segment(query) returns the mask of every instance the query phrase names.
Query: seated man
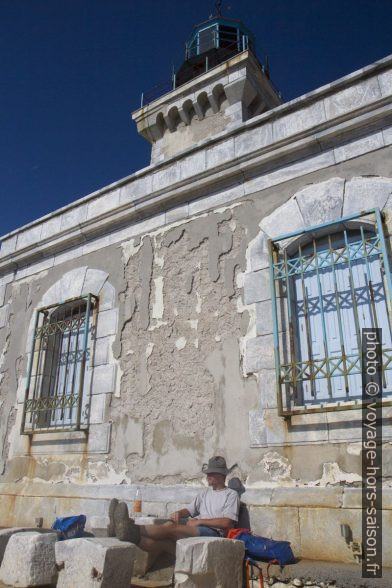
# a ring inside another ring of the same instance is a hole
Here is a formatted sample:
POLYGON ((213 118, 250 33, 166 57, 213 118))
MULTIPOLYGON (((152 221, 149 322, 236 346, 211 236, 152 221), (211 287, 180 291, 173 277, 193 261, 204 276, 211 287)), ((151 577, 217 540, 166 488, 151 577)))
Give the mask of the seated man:
POLYGON ((156 553, 165 551, 174 554, 176 549, 175 543, 178 539, 198 536, 219 537, 224 537, 229 529, 235 526, 238 519, 240 500, 237 492, 225 486, 225 479, 228 472, 225 459, 219 455, 210 459, 207 465, 202 468, 207 477, 209 488, 201 491, 191 503, 184 508, 171 514, 170 521, 162 525, 136 525, 133 520, 129 519, 127 505, 123 502, 117 503, 114 498, 111 504, 110 511, 111 526, 120 540, 129 541, 138 545, 143 550, 156 553), (184 525, 180 524, 180 518, 191 517, 184 525))

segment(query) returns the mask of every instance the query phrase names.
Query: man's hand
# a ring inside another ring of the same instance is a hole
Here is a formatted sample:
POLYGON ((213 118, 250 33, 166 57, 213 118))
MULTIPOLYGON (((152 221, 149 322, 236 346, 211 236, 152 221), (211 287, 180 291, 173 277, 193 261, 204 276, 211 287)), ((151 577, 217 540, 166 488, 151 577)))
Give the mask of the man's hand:
POLYGON ((180 511, 176 511, 169 515, 169 517, 175 524, 179 524, 181 516, 180 515, 180 511))

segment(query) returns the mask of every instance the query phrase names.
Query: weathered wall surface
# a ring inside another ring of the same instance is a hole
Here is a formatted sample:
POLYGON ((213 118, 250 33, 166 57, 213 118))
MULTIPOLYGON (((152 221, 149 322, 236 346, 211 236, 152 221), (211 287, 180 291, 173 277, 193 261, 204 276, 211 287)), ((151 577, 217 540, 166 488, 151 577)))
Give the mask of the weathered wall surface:
MULTIPOLYGON (((197 191, 192 181, 177 188, 184 194, 157 205, 149 218, 138 217, 132 222, 120 214, 135 197, 134 179, 42 222, 4 240, 0 257, 5 268, 0 278, 0 513, 5 525, 30 523, 35 516, 44 516, 47 525, 56 515, 79 511, 104 520, 113 493, 131 501, 136 482, 144 486, 145 514, 165 514, 190 499, 202 479, 200 467, 212 454, 223 454, 247 487, 245 497, 256 532, 291 539, 297 552, 303 555, 350 561, 352 557, 339 536, 339 523, 350 523, 356 537, 360 532, 360 445, 351 435, 355 426, 347 415, 324 427, 325 435, 320 435, 320 421, 301 422, 299 438, 289 434, 290 424, 280 420, 278 430, 266 427, 259 412, 274 412, 274 374, 270 366, 250 366, 252 340, 262 338, 269 320, 268 299, 260 299, 258 272, 265 270, 262 231, 277 230, 278 225, 292 227, 296 221, 290 209, 294 199, 307 226, 334 206, 341 215, 347 209, 360 210, 367 205, 378 205, 386 211, 387 231, 391 231, 392 153, 390 127, 366 133, 361 126, 361 138, 347 139, 347 131, 319 155, 299 144, 297 158, 284 152, 280 163, 256 162, 250 170, 225 177, 225 166, 234 161, 228 144, 211 146, 220 178, 204 178, 202 170, 197 191), (115 296, 98 318, 99 339, 107 339, 93 368, 93 386, 100 387, 87 437, 83 434, 19 436, 19 427, 33 312, 58 283, 60 297, 68 290, 63 277, 87 267, 79 289, 105 287, 86 278, 102 271, 115 296), (316 534, 315 520, 337 540, 326 555, 324 538, 316 534), (66 246, 48 236, 57 223, 66 246), (18 259, 24 254, 30 261, 23 264, 18 259), (187 184, 194 196, 186 196, 187 184)), ((392 437, 385 427, 384 463, 387 521, 391 510, 389 488, 392 474, 392 437)), ((171 185, 179 169, 177 160, 167 170, 153 170, 143 178, 144 186, 171 185)), ((236 137, 235 146, 240 150, 260 149, 261 133, 269 121, 236 137)), ((294 121, 290 114, 290 119, 274 126, 289 134, 294 121)), ((188 169, 201 158, 197 152, 187 162, 188 169)), ((271 349, 257 348, 257 353, 271 356, 271 349)))

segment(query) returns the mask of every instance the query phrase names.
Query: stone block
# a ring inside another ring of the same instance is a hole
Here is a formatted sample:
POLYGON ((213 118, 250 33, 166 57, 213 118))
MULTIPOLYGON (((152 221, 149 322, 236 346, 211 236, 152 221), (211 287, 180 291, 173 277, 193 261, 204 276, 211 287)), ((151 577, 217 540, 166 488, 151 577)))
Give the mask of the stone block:
POLYGON ((346 183, 345 189, 343 213, 344 216, 367 209, 376 207, 383 208, 392 192, 392 180, 388 178, 371 178, 355 177, 346 183))
POLYGON ((382 131, 351 142, 334 149, 335 159, 337 163, 351 159, 380 148, 384 146, 382 131))
POLYGON ((110 335, 115 335, 117 331, 118 312, 116 308, 99 313, 97 324, 97 338, 106 337, 110 335))
MULTIPOLYGON (((272 301, 271 299, 256 303, 256 335, 265 335, 273 333, 273 324, 272 301)), ((278 328, 278 332, 284 332, 288 330, 288 312, 286 300, 282 298, 277 298, 277 308, 278 328)))
POLYGON ((61 230, 69 229, 77 226, 81 224, 86 220, 87 216, 87 204, 81 204, 77 205, 72 205, 70 209, 62 214, 61 219, 61 230))
POLYGON ((180 163, 181 167, 181 178, 184 179, 193 175, 201 173, 205 170, 206 166, 206 157, 205 150, 203 149, 197 152, 196 152, 189 156, 182 159, 180 163))
POLYGON ((152 181, 152 191, 155 192, 163 189, 176 183, 180 180, 181 172, 180 164, 176 164, 172 164, 165 168, 153 174, 152 181))
POLYGON ((142 177, 137 178, 125 185, 120 188, 120 204, 123 204, 127 202, 132 202, 144 196, 149 194, 152 190, 152 175, 147 175, 142 177))
POLYGON ((17 250, 22 249, 36 243, 40 240, 41 236, 42 225, 39 224, 29 229, 27 229, 19 233, 17 237, 17 241, 16 248, 17 250))
MULTIPOLYGON (((61 300, 65 300, 72 298, 81 296, 83 285, 84 284, 87 270, 87 266, 81 266, 83 267, 78 267, 64 274, 60 281, 61 300)), ((60 300, 57 299, 58 303, 60 300)))
POLYGON ((281 234, 292 232, 303 227, 304 225, 304 221, 297 203, 295 199, 292 198, 283 204, 262 220, 259 226, 267 235, 273 238, 281 234))
POLYGON ((253 533, 259 535, 266 537, 270 537, 276 540, 285 540, 290 542, 295 556, 300 556, 300 549, 302 533, 299 523, 298 508, 292 507, 280 507, 250 506, 249 510, 250 514, 250 519, 253 533))
POLYGON ((0 257, 4 257, 14 252, 16 248, 17 236, 18 235, 13 236, 5 239, 1 241, 0 246, 0 257))
POLYGON ((376 76, 358 83, 325 98, 324 102, 326 114, 328 120, 332 119, 363 107, 381 98, 381 93, 376 76))
POLYGON ((0 308, 0 328, 2 328, 6 326, 8 322, 9 312, 9 304, 6 304, 0 308))
POLYGON ((274 141, 278 141, 290 136, 300 133, 310 128, 323 123, 326 119, 323 102, 321 100, 311 105, 279 118, 274 122, 273 129, 273 133, 274 141))
POLYGON ((213 147, 209 148, 206 153, 207 163, 207 169, 221 165, 225 163, 234 159, 234 137, 219 143, 213 147))
POLYGON ((276 381, 277 381, 275 369, 264 369, 259 372, 258 377, 258 384, 260 404, 260 408, 277 408, 277 394, 276 381))
POLYGON ((248 247, 247 254, 248 260, 249 258, 250 270, 255 271, 270 267, 269 266, 269 258, 267 242, 268 236, 261 230, 256 237, 251 242, 248 247))
POLYGON ((382 131, 384 144, 385 146, 390 145, 392 144, 392 127, 388 127, 382 131))
POLYGON ((242 566, 244 554, 244 542, 220 538, 211 538, 197 537, 177 540, 175 574, 175 588, 242 588, 242 566))
POLYGON ((109 211, 114 210, 119 206, 120 190, 115 190, 104 194, 89 202, 87 206, 87 220, 104 214, 109 211))
POLYGON ((0 529, 0 565, 1 565, 7 545, 9 540, 14 534, 24 532, 31 532, 35 531, 36 533, 36 528, 16 527, 0 529))
POLYGON ((262 369, 274 369, 274 352, 273 335, 267 335, 250 339, 246 342, 245 363, 246 374, 258 372, 262 369))
POLYGON ((5 299, 6 285, 0 285, 0 306, 3 306, 5 299))
POLYGON ((343 204, 343 195, 345 179, 336 177, 329 180, 315 184, 311 184, 295 194, 298 205, 304 221, 305 226, 310 226, 317 225, 334 220, 341 216, 343 204))
POLYGON ((244 190, 242 184, 238 184, 233 187, 210 196, 201 198, 189 203, 189 216, 214 208, 218 206, 222 206, 226 205, 231 202, 240 198, 244 195, 244 190))
POLYGON ((105 415, 106 407, 110 397, 108 394, 93 394, 90 399, 89 419, 89 423, 93 424, 97 424, 105 422, 105 415))
POLYGON ((108 453, 110 448, 111 423, 103 423, 101 424, 91 424, 89 427, 88 445, 87 448, 88 452, 93 453, 108 453))
POLYGON ((266 300, 271 298, 270 277, 269 269, 262 269, 262 270, 251 272, 244 275, 244 304, 250 304, 266 300))
POLYGON ((83 285, 81 294, 86 295, 90 293, 97 295, 101 290, 109 275, 108 273, 100 270, 94 269, 88 269, 86 273, 83 285))
POLYGON ((100 291, 99 296, 99 308, 100 312, 107 310, 111 310, 114 306, 115 300, 115 290, 113 286, 109 282, 105 282, 105 283, 100 291))
POLYGON ((109 344, 113 341, 114 337, 103 337, 96 340, 94 345, 93 358, 93 366, 106 365, 109 361, 109 344))
POLYGON ((61 228, 61 216, 55 216, 45 221, 42 225, 42 229, 40 239, 43 240, 52 237, 60 232, 61 228))
POLYGON ((378 79, 381 90, 381 94, 384 96, 388 96, 392 95, 392 70, 388 70, 378 75, 378 79))
POLYGON ((30 264, 17 271, 15 276, 17 280, 21 280, 25 278, 43 271, 50 269, 54 264, 54 255, 41 261, 37 263, 30 264))
POLYGON ((267 123, 248 130, 235 137, 234 141, 235 156, 236 158, 255 151, 264 147, 272 143, 272 124, 267 123))
POLYGON ((92 382, 92 386, 91 388, 92 394, 102 394, 109 393, 114 391, 115 385, 116 366, 108 364, 106 365, 102 365, 95 367, 93 371, 92 382))
POLYGON ((335 508, 340 508, 342 502, 343 490, 341 487, 327 487, 323 488, 319 487, 285 487, 273 489, 271 501, 271 506, 310 507, 335 508))
POLYGON ((23 532, 14 534, 10 537, 6 547, 0 571, 0 580, 6 584, 13 586, 25 587, 46 585, 55 582, 56 576, 55 553, 55 544, 57 541, 57 533, 41 533, 32 531, 30 532, 23 532))
POLYGON ((131 581, 136 546, 130 543, 120 541, 114 538, 82 538, 56 542, 56 563, 59 569, 57 588, 74 588, 79 585, 85 588, 129 588, 131 581))
POLYGON ((265 410, 254 410, 249 412, 249 439, 250 447, 262 447, 267 445, 267 433, 264 421, 265 410))
POLYGON ((295 444, 302 444, 326 441, 328 440, 328 428, 326 415, 331 413, 319 413, 296 415, 291 418, 291 422, 286 421, 281 417, 278 416, 275 409, 265 409, 265 424, 267 431, 267 440, 269 445, 280 446, 295 444))
POLYGON ((166 212, 166 222, 167 224, 181 220, 187 218, 189 211, 189 207, 188 203, 171 209, 166 212))

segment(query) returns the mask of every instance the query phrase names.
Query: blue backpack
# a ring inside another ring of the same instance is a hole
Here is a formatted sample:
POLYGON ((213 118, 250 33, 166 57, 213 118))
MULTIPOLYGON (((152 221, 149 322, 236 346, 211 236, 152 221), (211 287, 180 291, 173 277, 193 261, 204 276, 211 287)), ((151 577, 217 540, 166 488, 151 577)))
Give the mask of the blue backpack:
POLYGON ((280 566, 292 564, 296 561, 288 541, 278 541, 266 538, 260 536, 256 536, 246 532, 241 532, 235 538, 244 542, 245 546, 245 556, 252 559, 269 561, 273 560, 277 560, 280 566))
POLYGON ((56 530, 59 536, 59 540, 63 540, 75 538, 79 538, 83 536, 86 519, 86 515, 75 515, 77 516, 62 517, 56 518, 52 526, 52 529, 56 530))

